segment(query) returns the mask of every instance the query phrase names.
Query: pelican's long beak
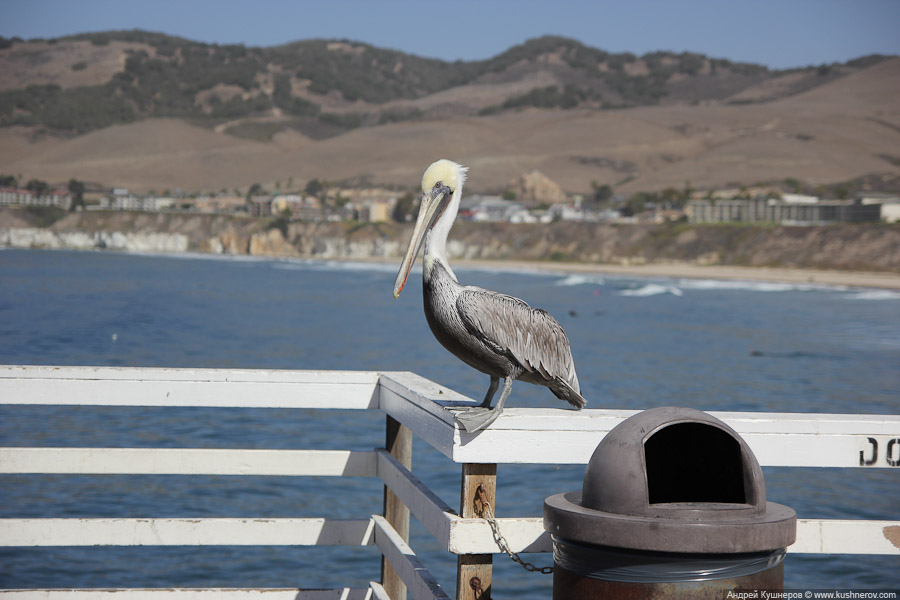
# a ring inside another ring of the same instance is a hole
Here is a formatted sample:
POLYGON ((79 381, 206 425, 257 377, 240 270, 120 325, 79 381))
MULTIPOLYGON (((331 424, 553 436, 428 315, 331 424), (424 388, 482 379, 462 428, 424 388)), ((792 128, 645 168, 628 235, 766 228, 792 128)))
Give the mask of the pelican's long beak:
POLYGON ((423 196, 414 230, 395 282, 393 293, 394 297, 398 298, 407 281, 412 266, 415 261, 427 231, 431 228, 447 206, 451 196, 450 187, 442 186, 423 196))

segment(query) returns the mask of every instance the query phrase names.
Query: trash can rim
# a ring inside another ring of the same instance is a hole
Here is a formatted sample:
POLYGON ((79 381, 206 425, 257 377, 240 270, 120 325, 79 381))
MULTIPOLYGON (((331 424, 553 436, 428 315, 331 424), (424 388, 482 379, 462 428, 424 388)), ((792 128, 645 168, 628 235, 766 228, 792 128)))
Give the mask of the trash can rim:
POLYGON ((714 518, 699 512, 692 518, 686 518, 683 513, 676 518, 652 517, 607 513, 583 507, 572 500, 580 499, 580 492, 567 492, 548 497, 544 504, 544 529, 551 534, 583 543, 641 550, 682 553, 746 553, 785 548, 796 541, 796 514, 793 509, 774 502, 767 502, 765 514, 719 515, 714 518))

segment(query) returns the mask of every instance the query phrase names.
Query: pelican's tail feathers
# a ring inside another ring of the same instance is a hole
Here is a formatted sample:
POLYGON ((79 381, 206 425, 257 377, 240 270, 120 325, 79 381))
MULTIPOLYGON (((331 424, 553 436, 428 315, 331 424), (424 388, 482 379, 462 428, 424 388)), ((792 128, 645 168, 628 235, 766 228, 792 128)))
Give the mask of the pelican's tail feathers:
POLYGON ((567 402, 573 406, 576 410, 580 410, 586 406, 587 402, 582 396, 579 391, 568 382, 558 377, 552 380, 548 387, 558 398, 567 402))

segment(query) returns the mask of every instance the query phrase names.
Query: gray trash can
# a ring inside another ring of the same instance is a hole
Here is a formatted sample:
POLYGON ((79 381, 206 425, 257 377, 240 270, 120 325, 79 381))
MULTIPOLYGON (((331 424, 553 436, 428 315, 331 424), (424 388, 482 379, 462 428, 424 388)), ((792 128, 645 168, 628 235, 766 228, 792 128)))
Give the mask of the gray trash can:
POLYGON ((737 433, 721 421, 701 411, 687 408, 667 407, 648 410, 626 419, 603 438, 587 466, 582 490, 549 496, 544 503, 544 527, 552 536, 555 567, 553 600, 588 600, 603 598, 723 598, 728 590, 783 589, 783 562, 786 548, 796 540, 796 513, 788 507, 767 501, 763 475, 755 456, 737 433))

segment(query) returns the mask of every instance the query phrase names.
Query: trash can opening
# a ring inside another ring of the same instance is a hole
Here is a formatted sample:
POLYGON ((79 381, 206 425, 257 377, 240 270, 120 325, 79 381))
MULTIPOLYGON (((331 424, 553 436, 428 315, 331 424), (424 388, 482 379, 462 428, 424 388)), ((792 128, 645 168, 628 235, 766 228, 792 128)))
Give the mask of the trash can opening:
POLYGON ((649 504, 680 503, 726 503, 745 504, 752 503, 745 491, 745 472, 740 443, 727 431, 706 423, 684 422, 665 426, 652 434, 643 442, 649 504))

